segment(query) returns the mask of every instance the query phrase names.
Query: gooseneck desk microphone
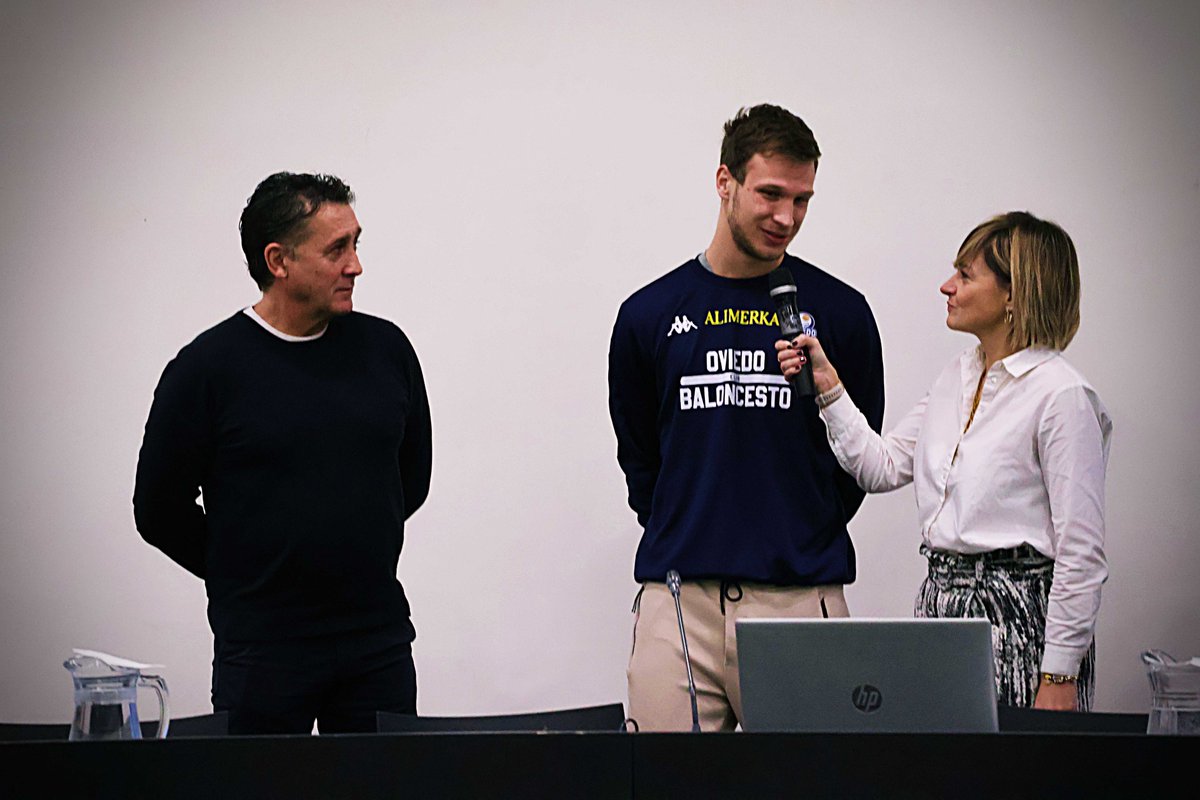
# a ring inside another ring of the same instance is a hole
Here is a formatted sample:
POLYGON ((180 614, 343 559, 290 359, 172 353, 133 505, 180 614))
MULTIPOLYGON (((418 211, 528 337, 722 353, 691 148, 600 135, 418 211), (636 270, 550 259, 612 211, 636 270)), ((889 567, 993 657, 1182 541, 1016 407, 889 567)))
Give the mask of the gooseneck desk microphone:
POLYGON ((687 675, 692 717, 692 732, 701 732, 699 721, 696 692, 688 648, 680 600, 681 577, 676 570, 670 570, 666 577, 666 584, 673 597, 676 609, 687 675))

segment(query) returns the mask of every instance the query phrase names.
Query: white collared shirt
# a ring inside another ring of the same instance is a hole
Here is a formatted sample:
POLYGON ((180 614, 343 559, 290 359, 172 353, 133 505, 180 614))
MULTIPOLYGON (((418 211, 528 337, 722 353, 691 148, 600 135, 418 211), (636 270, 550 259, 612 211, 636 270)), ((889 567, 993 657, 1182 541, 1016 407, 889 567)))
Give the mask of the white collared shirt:
POLYGON ((1092 640, 1107 565, 1104 550, 1104 486, 1112 423, 1106 408, 1085 378, 1058 351, 1028 347, 992 365, 984 379, 979 405, 969 429, 964 433, 984 363, 979 347, 968 349, 941 373, 924 399, 884 438, 874 433, 854 404, 843 396, 821 411, 830 444, 841 465, 868 492, 884 492, 914 482, 921 536, 931 548, 962 553, 976 553, 1028 545, 1056 561, 1047 617, 1043 671, 1073 675, 1092 640))

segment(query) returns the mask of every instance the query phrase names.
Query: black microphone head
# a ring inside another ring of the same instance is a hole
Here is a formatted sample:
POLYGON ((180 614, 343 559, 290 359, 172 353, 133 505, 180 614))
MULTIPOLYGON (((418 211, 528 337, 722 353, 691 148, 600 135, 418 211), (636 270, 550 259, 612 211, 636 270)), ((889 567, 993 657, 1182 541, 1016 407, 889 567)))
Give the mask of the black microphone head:
POLYGON ((796 293, 796 288, 794 279, 789 269, 783 266, 781 266, 771 271, 768 275, 771 296, 775 296, 781 293, 796 293))

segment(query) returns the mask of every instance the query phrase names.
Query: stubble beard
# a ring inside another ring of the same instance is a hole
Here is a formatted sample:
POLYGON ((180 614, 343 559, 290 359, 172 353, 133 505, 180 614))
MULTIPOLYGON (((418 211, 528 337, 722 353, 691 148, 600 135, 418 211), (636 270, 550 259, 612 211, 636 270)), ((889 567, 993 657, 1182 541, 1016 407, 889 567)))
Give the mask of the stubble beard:
POLYGON ((783 254, 765 253, 756 247, 742 225, 737 221, 738 198, 735 194, 732 199, 727 217, 727 224, 730 231, 732 240, 739 251, 751 259, 767 264, 771 264, 780 260, 783 254))

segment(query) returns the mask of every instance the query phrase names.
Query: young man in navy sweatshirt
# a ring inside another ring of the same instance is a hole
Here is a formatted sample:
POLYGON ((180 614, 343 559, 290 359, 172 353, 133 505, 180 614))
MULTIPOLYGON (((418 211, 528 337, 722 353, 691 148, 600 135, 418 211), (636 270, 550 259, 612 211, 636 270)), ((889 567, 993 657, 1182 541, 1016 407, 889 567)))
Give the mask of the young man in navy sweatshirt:
POLYGON ((831 454, 813 397, 797 397, 780 372, 773 344, 781 335, 766 275, 781 265, 793 275, 800 309, 811 315, 824 348, 844 372, 843 383, 876 431, 881 427, 884 406, 881 349, 876 323, 864 297, 850 286, 785 251, 802 224, 812 197, 820 152, 809 126, 784 108, 764 104, 740 111, 726 126, 715 183, 720 206, 715 235, 706 250, 633 294, 621 306, 612 335, 609 357, 610 411, 618 443, 618 460, 627 480, 629 502, 644 530, 636 555, 634 576, 642 586, 635 601, 634 644, 628 670, 629 712, 643 730, 690 730, 691 709, 675 608, 664 579, 671 569, 682 575, 681 599, 703 730, 732 730, 742 719, 734 623, 741 617, 848 617, 842 586, 855 579, 855 553, 846 527, 864 496, 831 454))

